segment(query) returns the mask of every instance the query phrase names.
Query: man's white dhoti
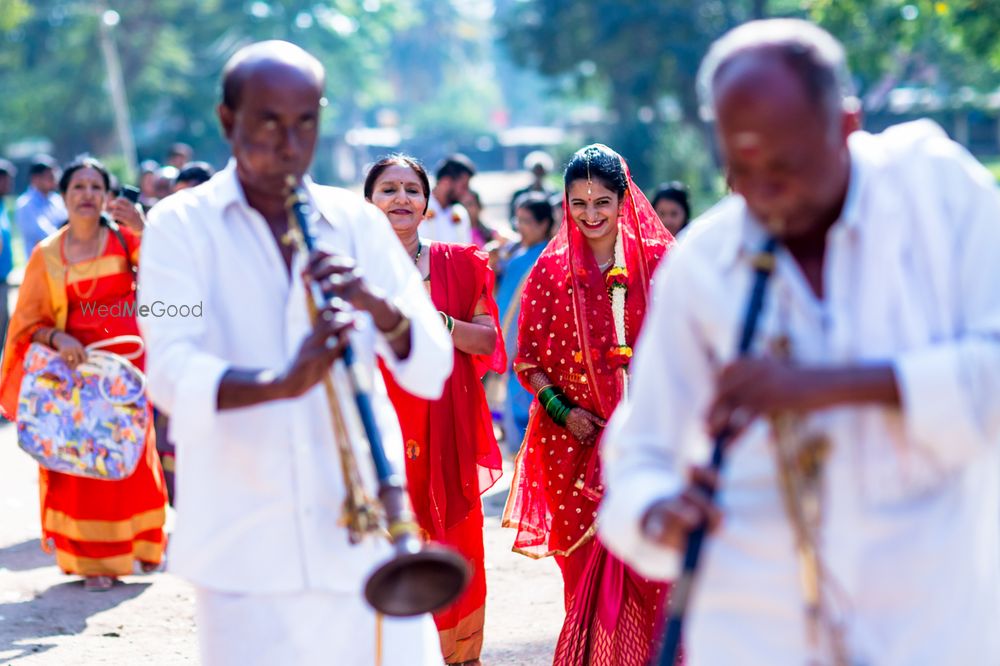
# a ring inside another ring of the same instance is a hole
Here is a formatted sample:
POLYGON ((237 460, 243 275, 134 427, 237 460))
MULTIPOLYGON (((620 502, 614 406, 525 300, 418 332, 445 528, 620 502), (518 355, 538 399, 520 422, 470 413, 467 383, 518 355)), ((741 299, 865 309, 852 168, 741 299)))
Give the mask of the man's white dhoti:
POLYGON ((344 593, 314 592, 279 594, 239 594, 196 588, 196 611, 202 666, 245 666, 285 664, 300 666, 439 666, 442 662, 438 637, 430 615, 411 618, 378 618, 361 596, 344 593))

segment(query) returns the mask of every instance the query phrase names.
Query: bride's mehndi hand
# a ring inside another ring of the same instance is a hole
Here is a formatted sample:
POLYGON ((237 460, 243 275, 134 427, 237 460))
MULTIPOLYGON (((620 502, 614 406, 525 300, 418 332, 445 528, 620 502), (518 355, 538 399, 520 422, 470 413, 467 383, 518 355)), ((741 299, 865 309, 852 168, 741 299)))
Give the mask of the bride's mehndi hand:
POLYGON ((574 437, 575 437, 582 443, 589 446, 595 443, 600 431, 606 424, 604 420, 589 412, 579 407, 574 407, 567 418, 566 427, 574 437))

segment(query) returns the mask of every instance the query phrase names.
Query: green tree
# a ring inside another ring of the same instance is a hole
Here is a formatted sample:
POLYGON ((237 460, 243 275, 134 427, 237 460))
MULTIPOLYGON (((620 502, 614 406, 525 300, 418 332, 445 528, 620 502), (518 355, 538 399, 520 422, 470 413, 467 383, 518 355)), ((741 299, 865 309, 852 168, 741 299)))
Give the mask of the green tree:
POLYGON ((808 4, 809 16, 829 30, 844 43, 852 73, 867 109, 876 111, 886 106, 888 92, 897 87, 919 87, 936 91, 946 103, 957 103, 963 89, 993 90, 1000 82, 995 65, 1000 61, 1000 47, 995 39, 995 26, 1000 17, 1000 1, 954 0, 949 2, 926 0, 903 2, 896 0, 814 0, 808 4))
POLYGON ((517 62, 551 76, 574 75, 580 82, 594 76, 606 90, 611 135, 606 140, 627 157, 638 182, 650 186, 653 182, 660 134, 671 120, 660 103, 666 95, 673 98, 680 111, 681 132, 701 131, 694 83, 698 65, 710 42, 730 27, 766 12, 766 2, 711 0, 695 3, 667 0, 659 2, 636 0, 597 0, 585 3, 567 3, 556 0, 537 0, 525 2, 509 2, 504 5, 503 21, 505 28, 503 38, 517 62))
POLYGON ((218 163, 226 153, 213 112, 219 98, 218 83, 223 64, 239 47, 257 40, 278 38, 296 42, 318 57, 327 69, 327 94, 330 104, 324 116, 325 132, 336 133, 361 122, 364 112, 391 99, 395 91, 384 75, 393 34, 419 23, 422 17, 418 3, 341 0, 323 3, 306 0, 277 2, 230 0, 161 0, 139 3, 117 1, 35 0, 26 12, 8 8, 28 7, 16 0, 0 0, 1 14, 13 26, 0 36, 0 118, 0 146, 29 137, 47 137, 62 159, 84 151, 109 156, 119 151, 106 84, 106 70, 98 44, 98 22, 104 8, 116 11, 120 19, 112 33, 121 61, 137 145, 142 156, 160 157, 171 142, 181 140, 197 145, 200 155, 218 163))
POLYGON ((593 97, 588 90, 602 89, 608 116, 604 138, 627 157, 639 182, 647 186, 664 177, 688 177, 693 186, 711 190, 718 179, 699 165, 710 164, 712 138, 700 122, 695 87, 696 70, 710 43, 732 27, 748 19, 769 16, 809 17, 828 29, 844 43, 860 94, 872 110, 884 107, 889 91, 899 86, 930 87, 948 101, 969 98, 969 91, 993 91, 1000 82, 1000 44, 995 37, 1000 15, 998 0, 804 0, 710 0, 694 3, 666 0, 654 3, 637 0, 595 0, 585 3, 568 3, 557 0, 507 0, 502 3, 503 41, 516 62, 549 76, 556 83, 568 77, 578 82, 573 94, 593 97))

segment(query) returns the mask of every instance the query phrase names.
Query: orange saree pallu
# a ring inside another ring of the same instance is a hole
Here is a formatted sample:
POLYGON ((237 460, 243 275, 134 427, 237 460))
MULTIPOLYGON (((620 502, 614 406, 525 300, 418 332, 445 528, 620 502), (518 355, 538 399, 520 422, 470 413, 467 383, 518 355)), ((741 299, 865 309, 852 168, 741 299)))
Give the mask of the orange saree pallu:
MULTIPOLYGON (((116 482, 78 477, 40 469, 39 477, 43 549, 55 548, 56 562, 63 572, 87 576, 132 574, 134 561, 156 564, 162 560, 165 543, 164 531, 166 493, 150 417, 144 454, 132 476, 116 482)), ((139 335, 135 311, 134 277, 130 268, 138 258, 139 238, 126 228, 120 229, 129 251, 129 260, 117 237, 109 231, 101 257, 68 266, 62 253, 63 239, 67 232, 66 227, 39 243, 29 259, 7 336, 0 379, 0 406, 7 417, 16 420, 18 395, 23 374, 23 360, 35 332, 44 327, 57 327, 86 345, 120 335, 139 335)), ((141 370, 142 357, 133 361, 141 370)))
POLYGON ((439 400, 428 401, 405 392, 383 368, 383 374, 390 398, 397 412, 406 448, 406 467, 409 495, 419 524, 431 540, 453 547, 462 554, 474 571, 469 589, 451 606, 434 615, 446 663, 457 663, 478 659, 482 648, 486 593, 484 562, 482 493, 489 489, 501 475, 501 454, 493 432, 492 421, 481 379, 489 369, 501 373, 507 362, 493 294, 494 277, 485 254, 468 245, 433 243, 429 248, 431 297, 435 307, 461 321, 470 322, 475 315, 489 314, 498 333, 495 349, 491 356, 475 356, 454 350, 454 369, 439 400))
MULTIPOLYGON (((513 550, 534 558, 554 556, 562 571, 567 616, 556 647, 554 664, 566 666, 645 666, 652 654, 655 629, 668 586, 643 579, 606 550, 596 537, 596 517, 603 492, 598 444, 585 445, 551 419, 535 399, 525 439, 517 457, 511 491, 502 525, 517 529, 513 550)), ((623 396, 627 361, 645 315, 651 275, 673 240, 630 177, 619 222, 625 267, 603 274, 564 201, 564 222, 555 239, 547 247, 532 270, 522 296, 517 359, 513 367, 523 385, 533 392, 529 377, 540 370, 573 404, 607 420, 623 396), (628 351, 617 344, 610 292, 612 278, 627 283, 624 320, 628 351)))

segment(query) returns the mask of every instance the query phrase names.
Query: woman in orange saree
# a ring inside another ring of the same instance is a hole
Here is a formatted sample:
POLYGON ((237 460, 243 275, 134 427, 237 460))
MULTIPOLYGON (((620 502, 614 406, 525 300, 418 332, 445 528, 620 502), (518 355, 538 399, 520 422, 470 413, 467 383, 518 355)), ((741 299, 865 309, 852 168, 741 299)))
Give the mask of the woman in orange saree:
POLYGON ((387 390, 397 412, 406 448, 406 470, 409 494, 419 524, 431 540, 454 548, 464 556, 473 571, 471 585, 455 603, 434 615, 446 664, 479 665, 485 617, 486 584, 484 568, 483 524, 484 518, 480 495, 492 486, 501 474, 501 455, 493 432, 492 421, 481 379, 488 369, 501 373, 507 362, 493 294, 494 277, 486 255, 470 245, 433 242, 429 245, 418 237, 418 228, 426 210, 430 187, 424 167, 410 157, 394 156, 375 163, 366 178, 364 196, 385 212, 402 245, 410 252, 455 343, 454 369, 439 400, 429 401, 404 392, 387 372, 383 372, 387 390))
MULTIPOLYGON (((86 358, 85 345, 117 336, 139 334, 135 311, 135 279, 133 267, 137 265, 140 236, 127 226, 117 227, 117 234, 102 215, 109 185, 109 174, 98 161, 87 158, 67 167, 59 184, 69 212, 69 223, 37 245, 30 256, 9 327, 0 372, 0 407, 6 417, 16 421, 24 357, 32 341, 53 347, 73 368, 86 358), (98 307, 107 305, 112 316, 98 316, 98 307)), ((84 576, 87 590, 108 590, 117 577, 132 573, 137 560, 147 572, 157 567, 163 558, 166 492, 151 425, 147 431, 145 453, 133 475, 119 482, 85 478, 39 469, 43 550, 54 550, 57 564, 64 573, 84 576)), ((125 199, 114 202, 113 207, 139 229, 143 221, 125 199)), ((141 370, 143 358, 133 361, 141 370)))
POLYGON ((527 435, 515 462, 515 475, 504 515, 504 526, 518 529, 513 550, 534 558, 554 556, 562 572, 567 616, 556 647, 554 664, 565 666, 646 666, 652 653, 656 624, 667 587, 642 578, 609 553, 595 536, 597 509, 602 495, 599 444, 604 423, 628 389, 628 361, 644 317, 652 272, 673 241, 638 188, 632 182, 623 159, 608 147, 596 143, 575 154, 565 172, 564 224, 533 267, 522 296, 517 359, 513 367, 523 385, 538 397, 531 407, 527 435))

